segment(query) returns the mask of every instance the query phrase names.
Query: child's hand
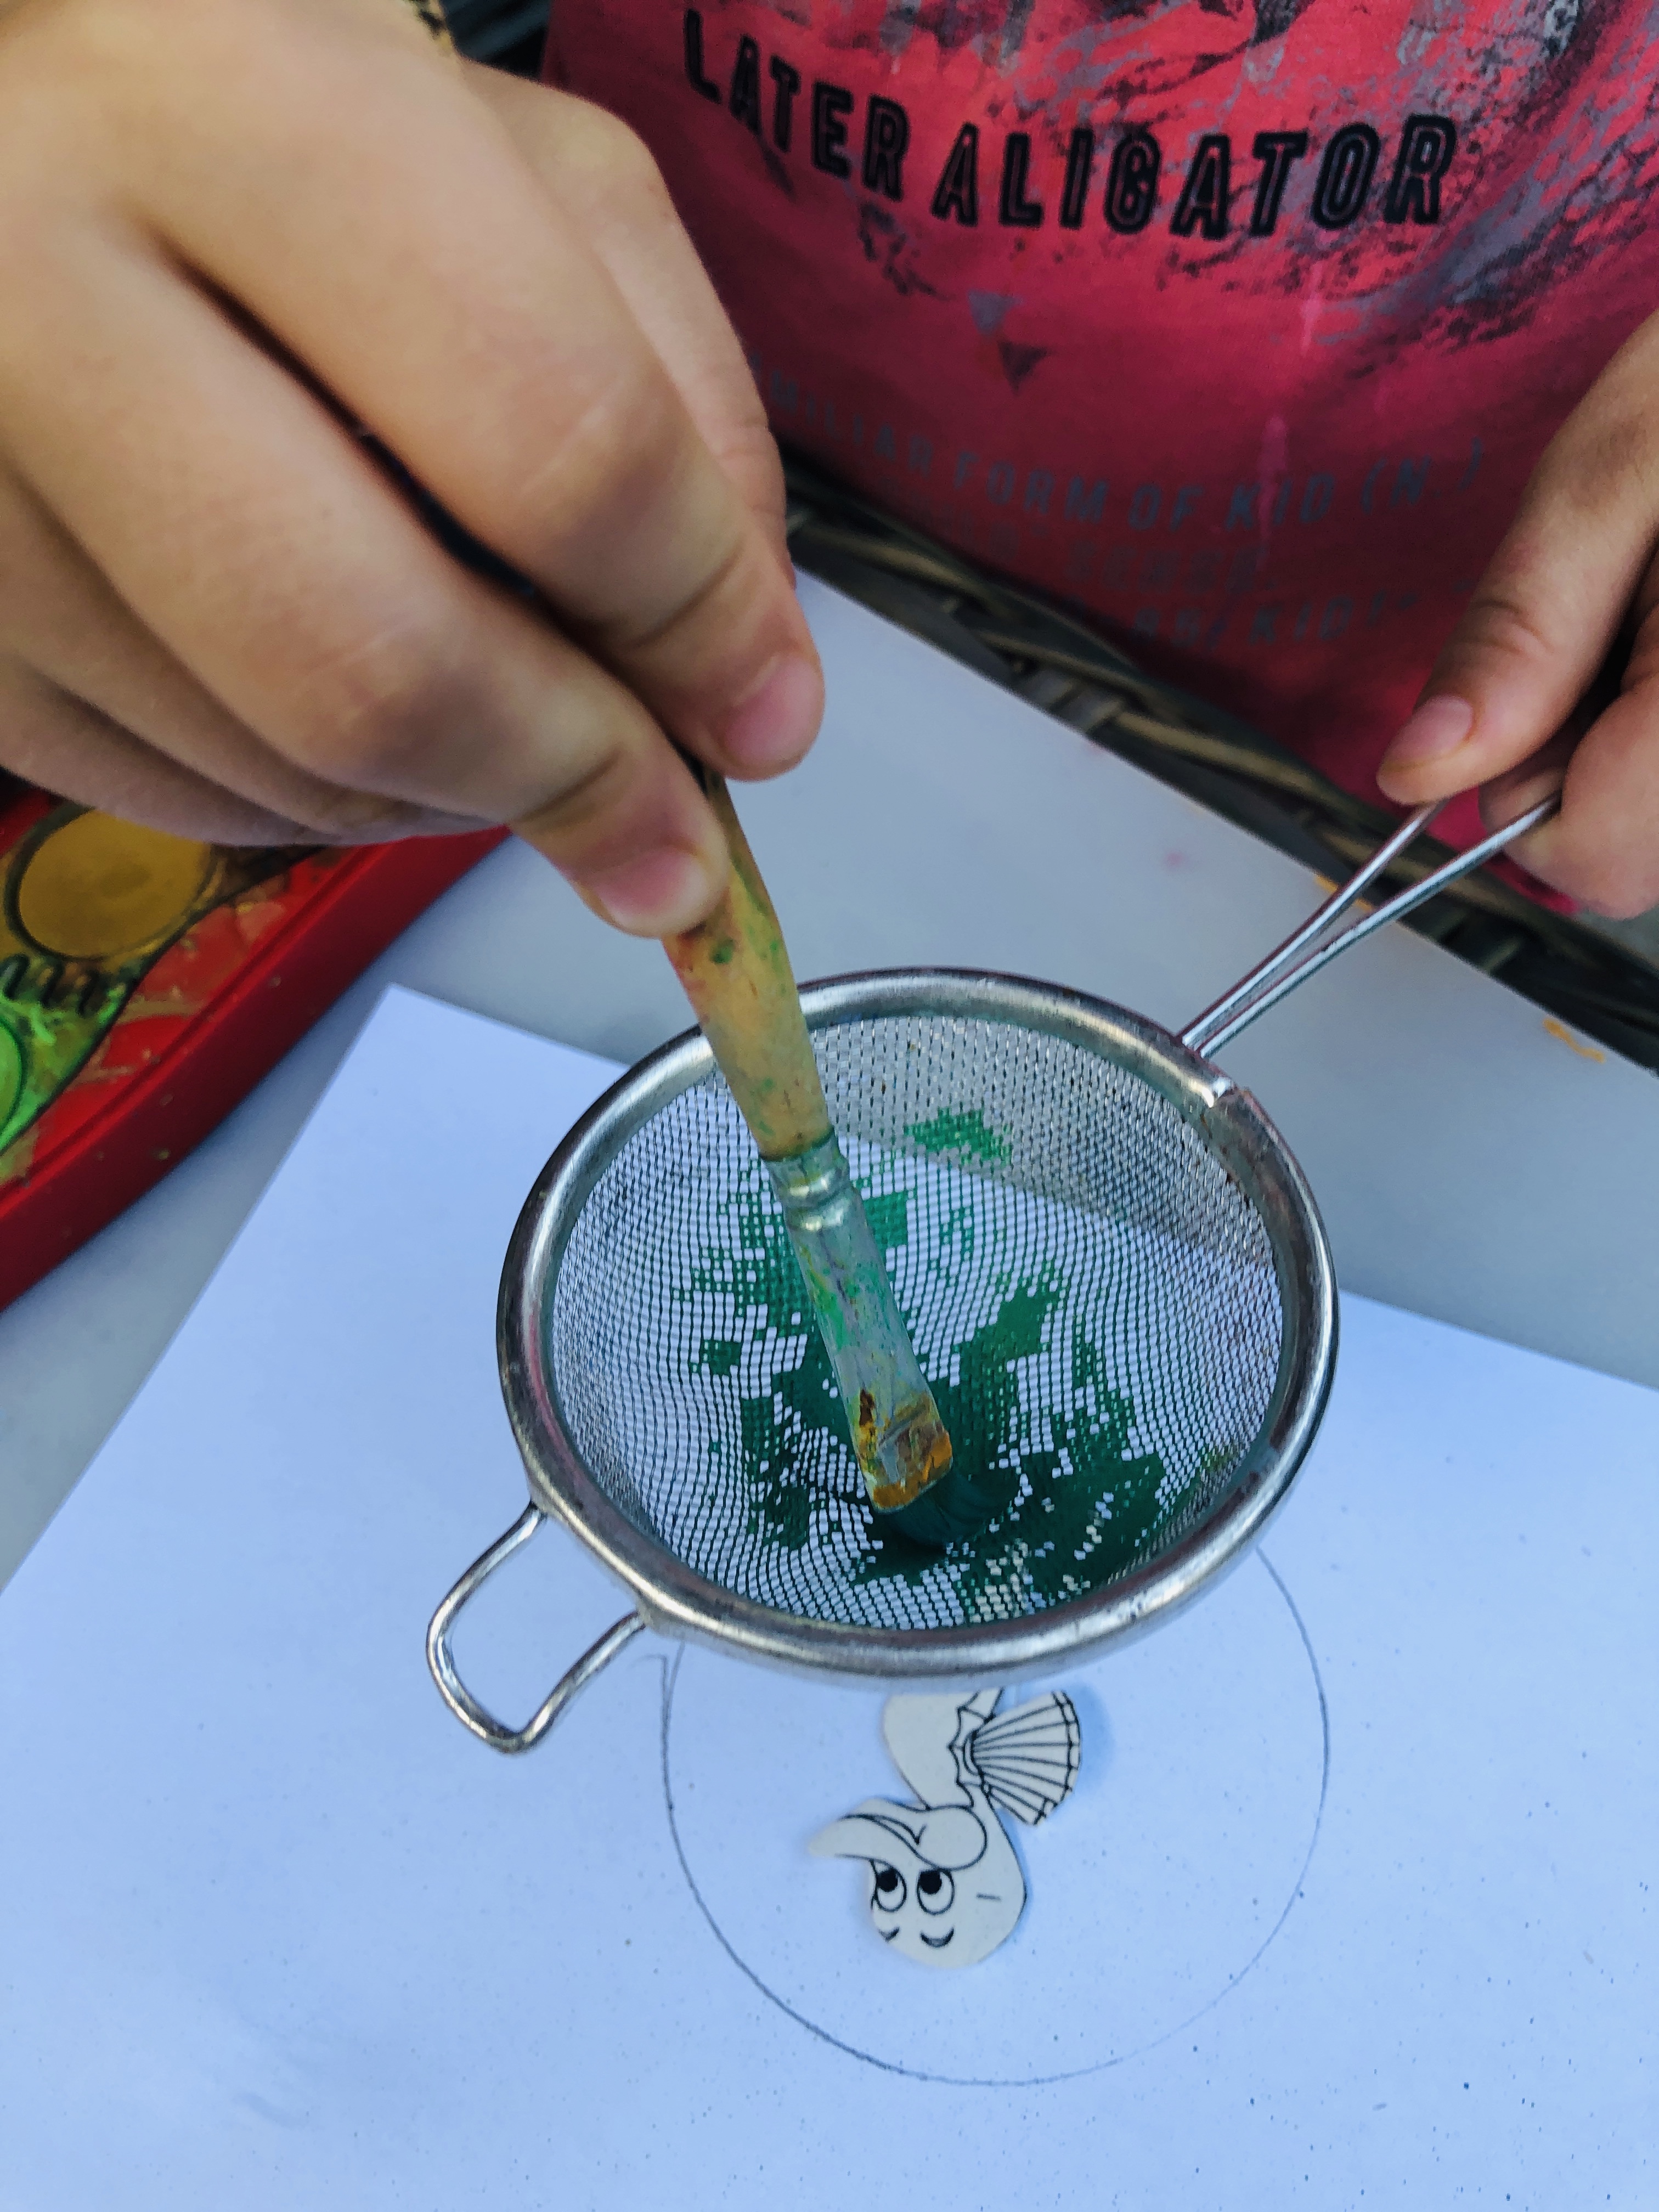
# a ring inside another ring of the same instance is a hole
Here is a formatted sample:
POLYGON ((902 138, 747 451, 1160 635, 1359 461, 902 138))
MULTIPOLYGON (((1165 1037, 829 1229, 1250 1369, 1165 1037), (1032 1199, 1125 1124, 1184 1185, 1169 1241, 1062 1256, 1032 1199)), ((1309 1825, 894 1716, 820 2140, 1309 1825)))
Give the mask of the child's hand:
POLYGON ((1654 317, 1620 351, 1547 448, 1522 501, 1519 512, 1433 672, 1418 709, 1394 741, 1378 777, 1389 798, 1413 805, 1484 783, 1483 810, 1496 827, 1564 784, 1561 814, 1512 848, 1528 870, 1594 910, 1612 916, 1632 916, 1659 902, 1659 316, 1654 317), (1598 677, 1615 645, 1629 643, 1629 659, 1610 703, 1595 696, 1598 677))
POLYGON ((805 751, 821 713, 821 672, 782 558, 781 470, 742 355, 643 149, 624 128, 582 103, 471 69, 440 52, 393 0, 15 0, 0 23, 0 763, 70 796, 182 833, 232 842, 356 841, 509 820, 621 927, 656 935, 701 920, 725 882, 726 848, 705 800, 664 734, 732 775, 769 775, 805 751), (362 425, 473 535, 541 589, 545 611, 463 568, 437 546, 356 431, 362 425))

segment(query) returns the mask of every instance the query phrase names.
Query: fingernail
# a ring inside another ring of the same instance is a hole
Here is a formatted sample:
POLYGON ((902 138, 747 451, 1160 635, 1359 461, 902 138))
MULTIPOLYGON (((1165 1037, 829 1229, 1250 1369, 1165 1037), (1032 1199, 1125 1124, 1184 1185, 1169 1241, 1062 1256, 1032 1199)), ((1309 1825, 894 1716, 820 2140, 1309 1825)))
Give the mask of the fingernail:
POLYGON ((806 750, 817 732, 823 706, 822 679, 814 665, 795 654, 775 659, 757 684, 732 714, 720 737, 724 748, 736 763, 758 770, 781 768, 793 763, 806 750))
POLYGON ((701 855, 681 848, 664 848, 639 857, 615 869, 576 883, 574 887, 591 908, 617 928, 635 935, 660 937, 689 929, 703 919, 719 896, 723 884, 701 855))
POLYGON ((1474 721, 1474 709, 1468 701, 1452 695, 1440 695, 1425 701, 1413 714, 1389 744, 1382 765, 1384 769, 1437 760, 1456 750, 1467 739, 1474 721))

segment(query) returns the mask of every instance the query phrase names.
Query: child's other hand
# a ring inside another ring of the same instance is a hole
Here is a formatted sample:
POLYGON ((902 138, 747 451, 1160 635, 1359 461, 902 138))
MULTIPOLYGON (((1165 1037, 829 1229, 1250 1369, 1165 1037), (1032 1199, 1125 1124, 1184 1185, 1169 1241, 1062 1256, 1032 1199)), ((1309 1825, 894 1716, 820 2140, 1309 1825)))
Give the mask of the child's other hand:
POLYGON ((782 557, 781 470, 742 355, 643 149, 624 128, 582 103, 471 69, 440 52, 392 0, 13 0, 0 24, 0 763, 65 794, 183 834, 233 842, 359 841, 509 820, 622 927, 658 935, 700 920, 725 882, 720 829, 665 735, 734 776, 773 774, 807 750, 821 713, 821 672, 782 557), (539 611, 441 552, 356 431, 366 428, 471 532, 541 590, 539 611))
POLYGON ((1483 813, 1495 828, 1560 787, 1561 813, 1512 848, 1528 869, 1597 913, 1631 917, 1659 902, 1659 315, 1646 322, 1620 351, 1547 449, 1511 526, 1431 677, 1418 709, 1393 742, 1378 778, 1389 798, 1411 806, 1481 784, 1483 813), (1630 649, 1615 690, 1598 682, 1615 647, 1630 649))

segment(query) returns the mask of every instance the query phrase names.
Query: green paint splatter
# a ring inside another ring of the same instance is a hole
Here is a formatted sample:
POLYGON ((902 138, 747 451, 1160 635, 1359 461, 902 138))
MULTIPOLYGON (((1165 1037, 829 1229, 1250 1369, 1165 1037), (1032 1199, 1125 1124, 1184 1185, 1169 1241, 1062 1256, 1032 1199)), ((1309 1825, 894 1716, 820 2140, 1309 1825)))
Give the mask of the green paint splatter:
MULTIPOLYGON (((705 1340, 696 1364, 714 1376, 740 1374, 739 1431, 737 1442, 745 1480, 747 1533, 795 1550, 809 1540, 812 1504, 823 1494, 828 1440, 850 1446, 831 1368, 811 1317, 803 1282, 780 1214, 757 1191, 736 1207, 734 1245, 706 1249, 688 1279, 692 1293, 719 1293, 732 1298, 741 1336, 705 1340)), ((904 1206, 882 1212, 883 1229, 904 1231, 904 1206)))
POLYGON ((877 1196, 866 1196, 865 1212, 878 1247, 884 1253, 905 1249, 909 1243, 909 1192, 902 1190, 877 1196))
MULTIPOLYGON (((948 1560, 951 1577, 970 1618, 1060 1603, 1086 1594, 1131 1565, 1167 1508, 1165 1469, 1157 1454, 1130 1454, 1133 1403, 1103 1381, 1099 1351, 1080 1323, 1073 1328, 1072 1404, 1049 1409, 1044 1423, 1021 1411, 1018 1366, 1042 1352, 1045 1329, 1063 1297, 1060 1285, 1050 1278, 1012 1287, 994 1318, 954 1349, 957 1382, 935 1384, 941 1413, 958 1451, 976 1470, 976 1486, 994 1498, 994 1516, 987 1535, 948 1560), (1035 1425, 1048 1430, 1047 1441, 1031 1432, 1035 1425)), ((892 1577, 913 1583, 938 1565, 938 1554, 885 1535, 865 1567, 863 1579, 892 1577)))
POLYGON ((1006 1136, 986 1121, 981 1109, 975 1108, 969 1111, 953 1113, 944 1109, 928 1121, 907 1126, 907 1134, 929 1154, 963 1153, 990 1164, 1008 1158, 1010 1148, 1006 1136))
MULTIPOLYGON (((971 1546, 942 1556, 891 1534, 868 1538, 858 1579, 914 1583, 945 1573, 968 1618, 1008 1617, 1086 1594, 1127 1568, 1179 1504, 1158 1455, 1131 1450, 1134 1406, 1109 1382, 1107 1359, 1083 1319, 1071 1320, 1068 1361, 1053 1336, 1064 1325, 1068 1287, 1053 1269, 1000 1282, 996 1314, 954 1345, 930 1378, 957 1456, 996 1501, 990 1530, 971 1546), (1022 1376, 1039 1360, 1048 1392, 1065 1382, 1065 1404, 1038 1390, 1040 1410, 1022 1402, 1022 1376)), ((720 1292, 733 1300, 737 1334, 703 1341, 696 1364, 712 1376, 738 1378, 738 1436, 716 1441, 714 1455, 725 1462, 734 1442, 742 1469, 747 1533, 753 1539, 797 1553, 823 1538, 829 1516, 841 1521, 850 1439, 830 1365, 820 1342, 781 1219, 758 1193, 735 1208, 735 1244, 703 1252, 688 1279, 690 1292, 720 1292)), ((976 1237, 971 1207, 938 1216, 930 1273, 954 1283, 972 1263, 976 1237)), ((866 1207, 884 1250, 902 1250, 909 1242, 908 1192, 866 1196, 866 1207)))

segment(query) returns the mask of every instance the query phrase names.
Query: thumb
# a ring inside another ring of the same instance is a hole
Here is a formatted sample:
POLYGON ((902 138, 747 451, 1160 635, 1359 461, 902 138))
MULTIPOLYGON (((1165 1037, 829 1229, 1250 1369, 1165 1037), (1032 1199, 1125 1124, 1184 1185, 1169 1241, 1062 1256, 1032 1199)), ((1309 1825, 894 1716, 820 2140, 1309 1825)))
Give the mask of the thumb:
POLYGON ((1613 361, 1546 451, 1506 534, 1432 672, 1415 710, 1393 740, 1377 773, 1387 797, 1410 806, 1443 798, 1514 769, 1565 726, 1596 678, 1627 616, 1653 552, 1659 514, 1653 469, 1659 454, 1659 320, 1646 325, 1613 361))

